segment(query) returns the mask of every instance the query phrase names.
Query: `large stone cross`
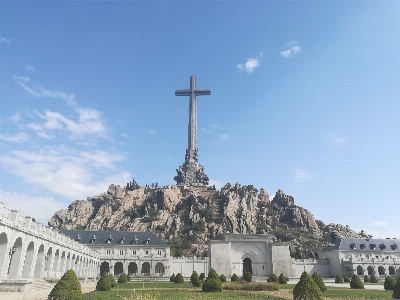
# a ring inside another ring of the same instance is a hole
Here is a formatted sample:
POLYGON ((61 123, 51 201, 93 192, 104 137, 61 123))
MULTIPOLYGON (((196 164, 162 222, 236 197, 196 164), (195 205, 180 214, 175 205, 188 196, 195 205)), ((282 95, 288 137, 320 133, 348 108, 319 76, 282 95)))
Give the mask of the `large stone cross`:
POLYGON ((177 180, 177 185, 192 186, 208 186, 208 176, 204 174, 204 169, 198 162, 197 133, 197 121, 196 100, 196 96, 211 95, 211 91, 207 89, 196 89, 196 77, 191 75, 190 89, 178 90, 174 91, 176 96, 190 96, 189 105, 189 112, 188 135, 188 146, 185 157, 185 163, 177 169, 177 176, 173 177, 176 182, 177 180))

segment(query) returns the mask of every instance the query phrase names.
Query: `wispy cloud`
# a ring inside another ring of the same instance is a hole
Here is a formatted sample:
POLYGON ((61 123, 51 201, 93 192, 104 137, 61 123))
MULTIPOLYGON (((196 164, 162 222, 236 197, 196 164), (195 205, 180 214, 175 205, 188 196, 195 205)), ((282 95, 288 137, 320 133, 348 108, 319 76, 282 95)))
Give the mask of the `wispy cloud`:
POLYGON ((19 85, 22 86, 29 95, 39 98, 59 98, 66 102, 66 104, 70 105, 71 106, 76 106, 77 104, 75 100, 75 95, 61 91, 56 91, 47 89, 31 81, 30 78, 21 76, 14 76, 14 78, 19 85))
POLYGON ((305 180, 309 179, 313 177, 312 174, 311 174, 304 170, 300 169, 294 169, 293 172, 294 180, 297 182, 303 182, 305 180))
POLYGON ((245 64, 238 64, 236 65, 238 70, 241 71, 246 71, 247 73, 251 73, 257 68, 260 66, 261 58, 263 54, 264 53, 260 53, 259 55, 254 58, 248 58, 245 64))
POLYGON ((9 45, 11 44, 11 40, 9 39, 3 38, 5 37, 0 36, 0 43, 3 43, 9 45))
POLYGON ((34 70, 35 70, 33 66, 29 65, 26 65, 25 68, 25 70, 32 72, 34 72, 34 70))
POLYGON ((128 135, 123 133, 122 133, 119 135, 125 138, 128 138, 128 135))
POLYGON ((370 224, 373 226, 386 227, 390 224, 386 221, 382 221, 378 220, 380 221, 375 221, 370 224))
POLYGON ((20 119, 21 121, 21 116, 19 112, 16 113, 9 118, 9 122, 16 124, 19 123, 20 119))
POLYGON ((230 135, 226 134, 222 134, 218 137, 220 137, 220 140, 225 141, 229 139, 230 137, 230 135))
POLYGON ((328 133, 328 138, 329 142, 337 146, 338 146, 342 145, 346 143, 346 141, 345 137, 340 136, 334 133, 330 133, 329 135, 328 133))
POLYGON ((156 131, 154 130, 148 130, 148 133, 151 135, 155 135, 156 133, 156 131))
POLYGON ((296 55, 296 54, 301 52, 301 50, 300 46, 298 46, 296 41, 292 41, 286 44, 291 47, 287 48, 289 49, 280 52, 280 56, 286 59, 290 58, 296 55))
MULTIPOLYGON (((225 128, 218 124, 214 124, 212 123, 207 127, 201 128, 201 131, 208 134, 212 133, 218 130, 222 130, 225 128)), ((226 125, 225 123, 224 125, 226 125)))
POLYGON ((18 133, 14 135, 4 134, 0 134, 0 139, 4 141, 9 142, 21 144, 26 142, 29 140, 29 136, 25 133, 18 133))

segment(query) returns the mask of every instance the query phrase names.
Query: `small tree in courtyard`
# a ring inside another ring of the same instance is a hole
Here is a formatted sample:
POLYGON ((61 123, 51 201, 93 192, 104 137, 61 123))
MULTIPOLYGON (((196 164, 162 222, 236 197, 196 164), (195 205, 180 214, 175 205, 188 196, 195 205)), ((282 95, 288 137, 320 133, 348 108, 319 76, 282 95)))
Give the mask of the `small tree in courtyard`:
POLYGON ((199 277, 202 282, 205 280, 205 274, 203 273, 201 273, 199 277))
POLYGON ((277 282, 278 281, 278 277, 274 274, 273 274, 269 277, 271 283, 272 282, 277 282))
POLYGON ((278 279, 278 282, 281 284, 286 284, 287 282, 287 280, 283 273, 281 273, 278 279))
POLYGON ((350 278, 346 276, 344 278, 343 276, 343 281, 346 282, 350 282, 350 278))
POLYGON ((124 283, 128 282, 128 276, 124 273, 123 273, 119 276, 118 281, 118 283, 124 283))
POLYGON ((304 271, 301 276, 299 282, 298 282, 293 290, 293 300, 323 300, 322 293, 317 285, 308 273, 304 271))
POLYGON ((392 277, 389 275, 385 278, 384 285, 384 289, 387 290, 393 290, 395 286, 396 282, 396 280, 392 277))
POLYGON ((395 300, 396 300, 400 299, 400 277, 398 277, 395 285, 393 291, 392 298, 395 300))
POLYGON ((173 282, 178 283, 184 283, 184 279, 182 275, 179 273, 178 273, 175 278, 175 281, 173 282))
POLYGON ((201 286, 201 281, 196 271, 195 270, 191 276, 190 281, 193 287, 197 287, 201 286))
POLYGON ((222 282, 226 282, 226 278, 224 274, 221 274, 220 277, 220 281, 222 282))
POLYGON ((339 275, 338 274, 335 278, 335 283, 343 283, 343 280, 341 276, 339 275))
POLYGON ((117 284, 115 279, 113 275, 109 274, 110 283, 111 287, 112 288, 116 287, 117 284))
POLYGON ((364 278, 364 282, 370 282, 370 279, 368 275, 365 275, 364 278))
POLYGON ((234 273, 231 278, 231 282, 236 282, 240 281, 240 278, 234 273))
POLYGON ((378 281, 375 275, 373 273, 370 278, 370 282, 373 283, 377 283, 378 281))
POLYGON ((104 272, 101 276, 96 286, 96 290, 101 291, 107 291, 111 289, 111 285, 110 278, 107 272, 104 272))
POLYGON ((170 276, 170 282, 175 282, 175 279, 176 277, 174 273, 170 276))
POLYGON ((359 277, 355 274, 354 274, 350 282, 350 288, 353 289, 364 289, 364 284, 359 277))
POLYGON ((314 272, 312 276, 311 276, 314 281, 317 285, 321 291, 322 292, 328 291, 327 290, 327 289, 325 285, 321 276, 316 272, 314 272))
POLYGON ((49 300, 79 300, 83 299, 83 297, 80 283, 74 271, 72 270, 67 270, 64 274, 53 288, 48 297, 49 300))
POLYGON ((202 286, 202 291, 205 292, 222 292, 222 284, 218 275, 214 269, 212 268, 209 273, 208 277, 207 278, 204 282, 202 286))
POLYGON ((244 272, 243 276, 243 280, 247 282, 251 282, 252 280, 252 273, 248 272, 244 272))

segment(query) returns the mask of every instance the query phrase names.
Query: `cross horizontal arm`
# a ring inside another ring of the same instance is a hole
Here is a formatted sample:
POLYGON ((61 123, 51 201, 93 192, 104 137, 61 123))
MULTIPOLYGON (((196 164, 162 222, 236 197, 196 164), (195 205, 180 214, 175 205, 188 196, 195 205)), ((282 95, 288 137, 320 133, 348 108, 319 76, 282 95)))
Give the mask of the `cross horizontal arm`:
MULTIPOLYGON (((194 95, 197 96, 207 95, 211 95, 211 91, 207 89, 198 89, 194 90, 194 95)), ((175 96, 191 96, 192 94, 192 90, 187 90, 188 89, 184 90, 176 90, 175 92, 175 96)))

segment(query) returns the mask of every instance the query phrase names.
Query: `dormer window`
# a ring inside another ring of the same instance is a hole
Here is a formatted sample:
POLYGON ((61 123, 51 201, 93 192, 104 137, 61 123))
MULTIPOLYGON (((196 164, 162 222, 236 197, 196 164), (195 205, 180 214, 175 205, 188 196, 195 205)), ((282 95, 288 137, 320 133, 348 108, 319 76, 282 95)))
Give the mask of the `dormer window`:
POLYGON ((357 247, 355 243, 351 243, 353 244, 350 244, 350 248, 352 249, 356 249, 357 247))
POLYGON ((150 240, 148 237, 147 237, 145 241, 145 244, 149 244, 150 240))
POLYGON ((110 233, 109 239, 108 237, 107 243, 111 243, 113 239, 112 238, 110 233))
POLYGON ((371 250, 375 250, 376 248, 376 244, 369 244, 371 250))
POLYGON ((136 244, 138 240, 135 234, 133 241, 132 239, 132 243, 135 244, 136 244))
POLYGON ((360 244, 360 249, 366 249, 366 244, 360 244))
POLYGON ((385 244, 381 244, 380 243, 379 248, 382 250, 386 249, 386 245, 385 244))
POLYGON ((391 249, 393 250, 397 250, 398 249, 397 244, 392 244, 394 245, 390 245, 391 249))
POLYGON ((97 239, 95 235, 94 235, 91 241, 91 243, 95 243, 97 239))
POLYGON ((75 240, 79 242, 80 242, 81 238, 79 234, 78 234, 75 240))
POLYGON ((120 241, 121 244, 123 244, 125 240, 125 238, 123 236, 120 241))

